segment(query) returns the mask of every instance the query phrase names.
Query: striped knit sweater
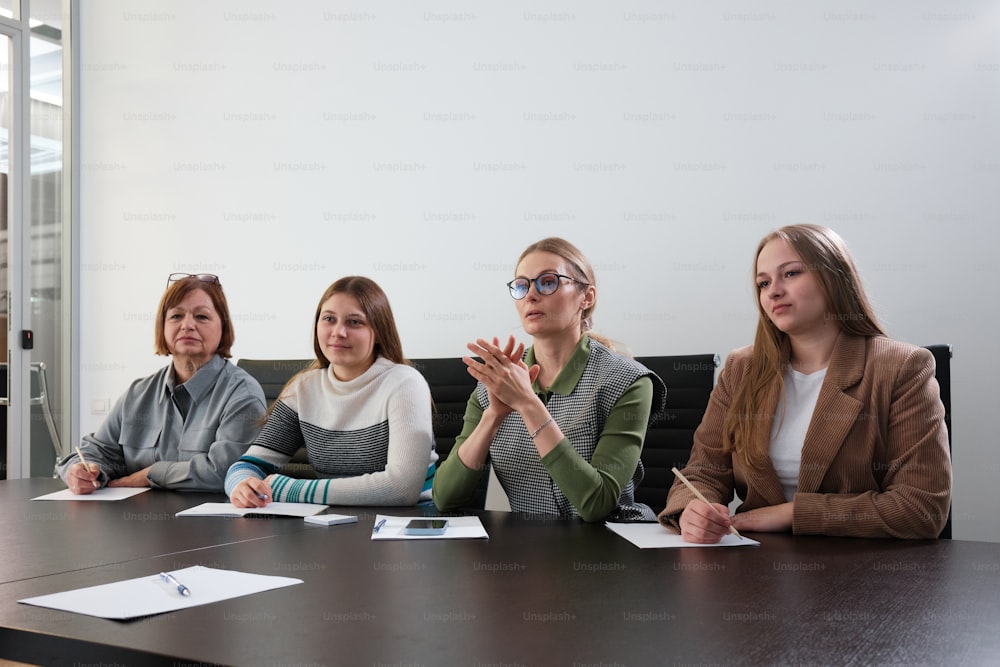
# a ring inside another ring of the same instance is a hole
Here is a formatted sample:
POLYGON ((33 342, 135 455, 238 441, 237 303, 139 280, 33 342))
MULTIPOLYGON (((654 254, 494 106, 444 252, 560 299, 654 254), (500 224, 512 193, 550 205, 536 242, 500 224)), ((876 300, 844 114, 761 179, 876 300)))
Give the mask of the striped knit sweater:
POLYGON ((276 473, 270 482, 275 501, 349 505, 412 505, 429 497, 437 457, 433 440, 430 390, 424 378, 416 369, 380 358, 361 376, 346 382, 336 379, 331 368, 312 370, 300 375, 282 392, 256 441, 229 470, 225 482, 226 493, 230 495, 239 482, 249 477, 261 479, 276 473), (303 480, 277 474, 301 446, 305 447, 308 459, 320 479, 303 480))

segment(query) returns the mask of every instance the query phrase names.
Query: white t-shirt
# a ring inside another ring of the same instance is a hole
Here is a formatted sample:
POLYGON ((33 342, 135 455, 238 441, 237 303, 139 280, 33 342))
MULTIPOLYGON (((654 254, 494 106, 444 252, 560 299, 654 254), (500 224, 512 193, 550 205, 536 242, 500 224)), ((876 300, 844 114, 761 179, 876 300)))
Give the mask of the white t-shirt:
POLYGON ((826 369, 809 374, 804 374, 790 369, 784 376, 784 401, 779 403, 772 428, 770 443, 770 458, 783 488, 786 501, 792 501, 797 488, 802 449, 807 431, 818 399, 819 392, 826 374, 826 369))

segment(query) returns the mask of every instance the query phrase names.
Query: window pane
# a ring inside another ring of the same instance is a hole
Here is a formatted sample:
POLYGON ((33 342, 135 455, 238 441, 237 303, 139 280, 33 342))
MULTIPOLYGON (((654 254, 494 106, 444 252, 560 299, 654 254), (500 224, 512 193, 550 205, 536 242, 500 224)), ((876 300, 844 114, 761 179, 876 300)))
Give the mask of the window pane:
POLYGON ((30 320, 34 335, 32 360, 31 476, 51 476, 55 458, 62 447, 60 435, 65 400, 59 389, 67 384, 64 345, 65 341, 62 286, 63 274, 63 85, 60 2, 35 0, 31 3, 30 76, 31 192, 30 256, 30 320), (40 373, 45 373, 43 396, 40 373))
MULTIPOLYGON (((0 16, 15 19, 19 18, 20 14, 20 0, 0 0, 0 16)), ((5 37, 5 42, 8 40, 5 37)), ((5 49, 7 46, 5 43, 5 49)))
POLYGON ((10 165, 9 160, 9 146, 11 105, 10 96, 10 83, 11 41, 6 35, 0 35, 0 362, 2 371, 0 379, 0 395, 4 401, 0 409, 0 479, 7 479, 7 398, 8 386, 6 374, 8 353, 7 337, 8 327, 8 305, 7 300, 8 278, 8 197, 10 165))

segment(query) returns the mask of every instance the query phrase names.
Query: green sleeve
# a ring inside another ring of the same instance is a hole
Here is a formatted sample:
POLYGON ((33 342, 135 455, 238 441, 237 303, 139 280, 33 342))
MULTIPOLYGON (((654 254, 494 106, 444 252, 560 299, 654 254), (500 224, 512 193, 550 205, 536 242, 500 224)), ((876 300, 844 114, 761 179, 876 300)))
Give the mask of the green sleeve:
POLYGON ((590 463, 586 462, 566 437, 541 460, 552 478, 585 521, 601 521, 616 508, 622 491, 633 475, 639 460, 646 432, 653 395, 653 383, 649 377, 645 376, 636 380, 623 394, 609 414, 590 463))
POLYGON ((474 390, 469 398, 463 420, 464 424, 462 431, 456 439, 454 445, 445 461, 439 465, 434 478, 432 489, 432 497, 438 510, 445 511, 468 506, 472 499, 486 467, 479 471, 468 468, 458 456, 458 451, 461 446, 478 425, 484 412, 474 390))

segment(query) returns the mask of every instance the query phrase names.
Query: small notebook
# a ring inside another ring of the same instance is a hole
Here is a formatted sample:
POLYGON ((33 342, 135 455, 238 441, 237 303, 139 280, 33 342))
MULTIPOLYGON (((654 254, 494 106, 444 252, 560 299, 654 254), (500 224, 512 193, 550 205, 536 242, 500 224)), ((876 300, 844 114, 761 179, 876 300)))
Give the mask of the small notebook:
POLYGON ((357 523, 358 517, 353 515, 331 514, 316 514, 318 515, 306 516, 304 522, 327 526, 351 523, 357 523))
POLYGON ((326 505, 303 503, 272 502, 264 507, 258 508, 239 508, 230 503, 205 503, 176 513, 176 517, 195 516, 237 517, 256 516, 281 516, 306 517, 320 513, 330 506, 326 505))

